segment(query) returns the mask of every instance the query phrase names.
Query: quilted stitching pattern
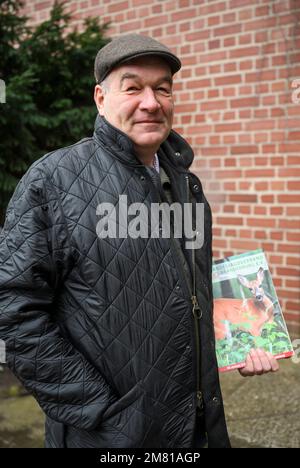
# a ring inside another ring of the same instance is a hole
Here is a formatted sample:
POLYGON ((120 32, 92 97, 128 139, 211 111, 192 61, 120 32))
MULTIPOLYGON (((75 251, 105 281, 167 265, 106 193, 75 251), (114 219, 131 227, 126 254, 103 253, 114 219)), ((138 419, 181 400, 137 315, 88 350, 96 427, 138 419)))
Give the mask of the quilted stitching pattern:
MULTIPOLYGON (((133 157, 130 140, 102 122, 98 122, 94 138, 84 140, 73 146, 45 156, 32 167, 21 181, 8 208, 6 223, 0 237, 0 337, 6 341, 9 365, 35 397, 49 418, 69 426, 68 435, 69 444, 102 447, 189 447, 193 436, 195 391, 195 361, 192 353, 194 334, 190 303, 182 287, 170 242, 166 239, 98 239, 96 232, 98 203, 109 202, 118 207, 119 194, 128 195, 128 204, 136 202, 149 206, 156 200, 156 192, 146 176, 143 183, 140 177, 145 171, 133 157)), ((202 269, 209 265, 209 249, 200 253, 198 262, 202 269)), ((209 311, 209 300, 203 295, 200 299, 209 311)))

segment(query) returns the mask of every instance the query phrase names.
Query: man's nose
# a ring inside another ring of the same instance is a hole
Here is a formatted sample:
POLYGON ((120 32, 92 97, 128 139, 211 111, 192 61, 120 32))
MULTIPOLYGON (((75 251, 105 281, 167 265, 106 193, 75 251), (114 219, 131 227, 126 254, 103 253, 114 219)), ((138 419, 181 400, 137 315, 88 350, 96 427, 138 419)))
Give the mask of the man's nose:
POLYGON ((155 95, 154 91, 152 89, 148 88, 147 87, 142 94, 142 98, 140 104, 140 109, 143 110, 147 110, 147 111, 152 113, 158 110, 161 106, 155 95))

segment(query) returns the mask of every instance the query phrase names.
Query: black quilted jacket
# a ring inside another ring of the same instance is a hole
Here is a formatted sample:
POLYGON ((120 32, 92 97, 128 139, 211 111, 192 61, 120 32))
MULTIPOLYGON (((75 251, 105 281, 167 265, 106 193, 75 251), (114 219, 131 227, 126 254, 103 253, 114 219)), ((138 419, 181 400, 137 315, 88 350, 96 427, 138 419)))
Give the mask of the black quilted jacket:
MULTIPOLYGON (((158 202, 158 193, 146 169, 134 155, 132 144, 128 137, 113 127, 103 118, 97 117, 94 136, 69 147, 48 154, 34 164, 20 182, 8 207, 6 222, 0 238, 0 338, 6 342, 8 365, 36 399, 46 414, 46 447, 117 447, 192 448, 195 422, 197 368, 195 320, 193 316, 189 291, 172 242, 162 238, 143 238, 99 239, 96 233, 98 203, 108 202, 116 205, 120 194, 127 195, 129 203, 142 202, 149 206, 153 202, 158 202)), ((202 311, 200 322, 201 360, 201 383, 205 407, 206 428, 210 447, 229 447, 216 364, 212 318, 211 263, 211 214, 199 181, 188 169, 193 159, 192 150, 180 136, 173 131, 159 149, 159 158, 173 183, 175 200, 186 201, 188 196, 205 203, 205 242, 203 248, 196 250, 196 280, 198 301, 202 311)), ((185 253, 190 266, 190 252, 185 253)))

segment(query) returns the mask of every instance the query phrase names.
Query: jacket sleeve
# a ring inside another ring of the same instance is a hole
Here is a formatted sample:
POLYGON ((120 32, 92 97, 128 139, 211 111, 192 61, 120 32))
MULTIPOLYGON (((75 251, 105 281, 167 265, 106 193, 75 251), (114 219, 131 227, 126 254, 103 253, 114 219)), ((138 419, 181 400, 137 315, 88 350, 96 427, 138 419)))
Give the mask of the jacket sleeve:
POLYGON ((103 411, 117 399, 102 376, 67 339, 63 337, 55 320, 55 295, 63 281, 68 269, 72 267, 72 252, 65 223, 57 193, 49 181, 37 167, 33 167, 21 180, 9 204, 5 224, 0 236, 0 337, 5 343, 7 364, 27 389, 34 396, 45 413, 54 420, 83 429, 91 430, 99 425, 103 411))

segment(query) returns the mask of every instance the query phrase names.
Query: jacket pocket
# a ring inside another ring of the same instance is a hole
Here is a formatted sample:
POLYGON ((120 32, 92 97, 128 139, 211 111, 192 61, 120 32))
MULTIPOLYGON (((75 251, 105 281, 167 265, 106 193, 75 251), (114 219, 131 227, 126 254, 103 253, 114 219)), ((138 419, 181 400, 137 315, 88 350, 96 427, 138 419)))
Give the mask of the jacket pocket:
POLYGON ((47 416, 46 418, 45 425, 45 448, 65 448, 65 442, 66 426, 62 423, 53 420, 47 416))
POLYGON ((111 405, 106 409, 102 416, 102 422, 104 422, 121 412, 132 405, 136 401, 137 401, 143 392, 143 389, 140 380, 132 389, 111 405))

